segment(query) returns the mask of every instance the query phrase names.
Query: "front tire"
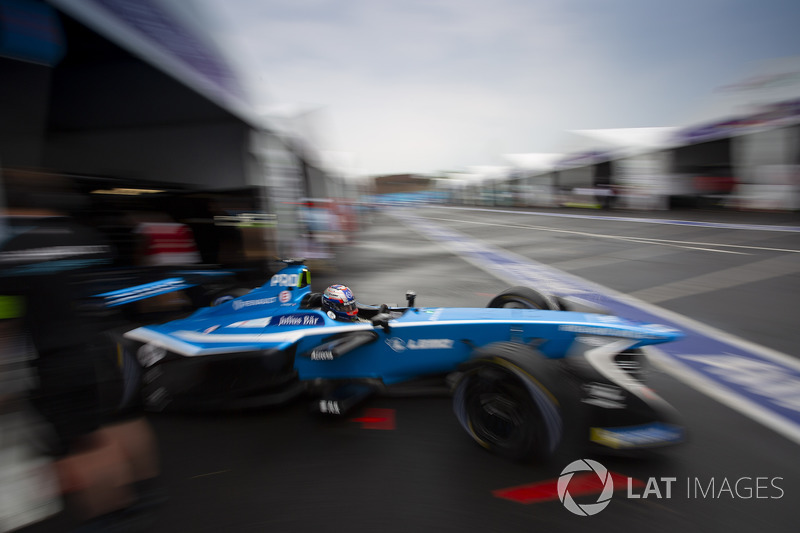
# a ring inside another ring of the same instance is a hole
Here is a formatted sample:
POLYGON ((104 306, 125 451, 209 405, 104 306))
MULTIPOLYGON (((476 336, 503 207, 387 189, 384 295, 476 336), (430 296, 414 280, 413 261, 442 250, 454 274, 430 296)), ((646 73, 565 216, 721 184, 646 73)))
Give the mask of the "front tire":
POLYGON ((498 343, 476 353, 456 387, 453 400, 455 413, 462 426, 478 444, 499 455, 515 461, 543 460, 553 454, 561 441, 563 430, 563 423, 551 365, 542 355, 529 347, 510 343, 498 343))

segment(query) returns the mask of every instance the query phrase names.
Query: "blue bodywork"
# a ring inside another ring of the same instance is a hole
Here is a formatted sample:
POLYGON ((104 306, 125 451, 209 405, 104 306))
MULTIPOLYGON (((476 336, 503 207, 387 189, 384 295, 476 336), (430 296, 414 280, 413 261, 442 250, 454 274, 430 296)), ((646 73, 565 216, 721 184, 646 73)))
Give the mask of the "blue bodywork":
MULTIPOLYGON (((370 394, 387 389, 410 388, 427 378, 435 378, 453 394, 455 412, 465 430, 482 446, 520 458, 538 447, 551 453, 562 437, 562 421, 567 403, 578 409, 587 441, 604 449, 627 450, 669 445, 683 440, 683 429, 676 421, 672 408, 644 383, 640 370, 644 357, 641 347, 680 339, 680 332, 660 325, 636 323, 601 312, 580 312, 560 301, 558 310, 536 309, 529 288, 518 287, 502 293, 485 308, 415 307, 411 297, 406 307, 359 306, 359 320, 350 323, 337 320, 322 309, 320 295, 311 291, 309 270, 299 262, 291 262, 262 286, 240 297, 223 298, 216 306, 199 309, 187 318, 137 328, 124 334, 123 353, 141 369, 142 395, 149 409, 222 409, 258 407, 283 403, 306 393, 316 394, 315 411, 342 416, 370 394), (518 308, 498 307, 511 296, 523 298, 518 308)), ((134 288, 134 295, 161 290, 163 285, 134 288)), ((128 298, 126 293, 113 293, 113 301, 128 298)))
POLYGON ((483 308, 391 308, 386 325, 374 325, 368 320, 349 322, 333 320, 318 308, 304 308, 303 303, 310 296, 311 286, 302 281, 309 273, 303 265, 290 265, 274 276, 269 282, 245 295, 214 307, 200 309, 187 318, 136 329, 125 335, 130 339, 159 346, 188 358, 274 349, 281 352, 293 350, 294 366, 300 380, 368 378, 378 379, 388 385, 427 375, 451 372, 468 359, 476 348, 500 341, 534 344, 548 359, 566 358, 577 336, 595 336, 630 340, 628 349, 675 340, 680 337, 680 332, 658 325, 637 324, 614 316, 575 312, 527 309, 483 308), (336 358, 325 352, 326 343, 361 332, 371 332, 374 338, 336 358))

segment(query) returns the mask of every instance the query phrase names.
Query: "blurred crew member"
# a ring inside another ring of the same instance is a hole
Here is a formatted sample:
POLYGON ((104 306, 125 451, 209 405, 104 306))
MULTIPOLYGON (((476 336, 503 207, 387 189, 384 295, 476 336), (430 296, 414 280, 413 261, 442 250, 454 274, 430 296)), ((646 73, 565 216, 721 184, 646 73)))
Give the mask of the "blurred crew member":
POLYGON ((35 370, 37 384, 30 393, 31 403, 52 428, 54 437, 47 442, 48 453, 53 456, 62 490, 81 520, 91 520, 100 528, 107 528, 121 516, 114 512, 127 509, 137 502, 136 483, 155 478, 158 472, 154 435, 140 412, 114 413, 102 404, 97 372, 110 347, 101 343, 93 318, 85 316, 80 305, 78 278, 111 263, 111 249, 95 231, 80 225, 65 215, 79 200, 58 177, 37 174, 7 175, 2 179, 5 192, 5 239, 0 245, 0 295, 16 299, 21 329, 36 351, 30 366, 35 370))

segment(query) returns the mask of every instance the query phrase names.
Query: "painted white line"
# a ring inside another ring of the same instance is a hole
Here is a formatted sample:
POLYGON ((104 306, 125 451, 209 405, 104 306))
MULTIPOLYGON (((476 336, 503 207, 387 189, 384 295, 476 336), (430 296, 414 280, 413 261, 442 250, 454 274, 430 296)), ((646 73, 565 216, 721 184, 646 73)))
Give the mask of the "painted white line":
POLYGON ((657 245, 713 252, 743 255, 750 255, 746 253, 715 248, 732 248, 787 253, 800 253, 800 249, 790 249, 743 245, 735 245, 720 243, 685 241, 616 235, 612 235, 554 228, 546 226, 539 226, 488 222, 426 216, 425 219, 447 222, 453 222, 477 225, 554 232, 596 238, 625 241, 637 243, 657 245))
POLYGON ((650 242, 659 243, 670 243, 703 246, 712 246, 724 248, 733 248, 759 251, 763 251, 787 253, 800 253, 800 249, 791 249, 746 245, 740 245, 717 243, 698 242, 688 241, 680 241, 663 239, 645 238, 635 238, 646 244, 650 242))
POLYGON ((713 228, 758 231, 787 232, 800 233, 800 226, 767 225, 723 223, 666 219, 653 218, 627 217, 604 215, 587 215, 567 213, 559 213, 532 211, 519 211, 487 208, 433 205, 426 205, 427 208, 500 213, 527 216, 542 216, 560 218, 568 218, 598 220, 666 225, 672 225, 713 228))

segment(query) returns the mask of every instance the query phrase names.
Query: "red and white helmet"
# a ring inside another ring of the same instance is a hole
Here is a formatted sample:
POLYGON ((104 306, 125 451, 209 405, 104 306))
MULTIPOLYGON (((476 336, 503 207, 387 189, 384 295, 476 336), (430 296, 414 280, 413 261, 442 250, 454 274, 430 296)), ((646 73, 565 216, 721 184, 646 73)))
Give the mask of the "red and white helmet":
POLYGON ((358 311, 357 302, 351 290, 346 286, 340 284, 336 284, 328 287, 324 292, 322 296, 322 309, 332 318, 338 320, 353 321, 357 319, 358 311))

